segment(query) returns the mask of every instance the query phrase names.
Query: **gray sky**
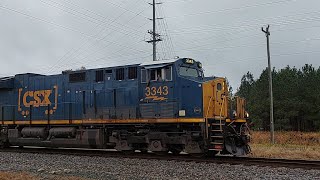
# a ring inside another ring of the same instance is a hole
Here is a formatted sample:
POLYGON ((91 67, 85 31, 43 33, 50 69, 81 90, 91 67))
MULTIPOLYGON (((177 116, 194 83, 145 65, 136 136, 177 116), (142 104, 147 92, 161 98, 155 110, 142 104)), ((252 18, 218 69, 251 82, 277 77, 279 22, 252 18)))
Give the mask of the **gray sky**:
MULTIPOLYGON (((272 0, 268 1, 252 0, 158 0, 164 4, 157 6, 157 16, 165 18, 157 23, 159 33, 163 35, 163 42, 158 44, 158 58, 167 59, 177 56, 182 57, 190 57, 202 62, 207 75, 213 75, 227 77, 234 88, 238 87, 242 75, 251 70, 256 79, 267 65, 265 37, 260 28, 270 23, 272 64, 278 69, 287 65, 300 67, 307 63, 319 67, 320 23, 320 0, 272 0)), ((146 32, 152 28, 151 21, 147 19, 152 17, 152 9, 147 0, 0 0, 0 20, 1 24, 0 33, 0 76, 4 76, 30 72, 48 74, 59 73, 63 70, 83 67, 92 68, 143 62, 152 60, 152 46, 144 41, 149 39, 150 35, 146 32)))

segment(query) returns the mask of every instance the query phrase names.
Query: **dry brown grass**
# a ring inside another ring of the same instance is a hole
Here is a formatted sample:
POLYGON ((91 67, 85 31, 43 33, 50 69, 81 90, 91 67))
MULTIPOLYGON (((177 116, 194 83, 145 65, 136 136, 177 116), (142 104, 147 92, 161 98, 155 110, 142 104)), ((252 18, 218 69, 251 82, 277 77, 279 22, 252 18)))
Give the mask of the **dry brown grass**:
MULTIPOLYGON (((44 179, 36 175, 33 175, 29 173, 25 172, 6 172, 0 171, 0 180, 37 180, 44 179)), ((46 177, 45 179, 58 180, 84 180, 84 178, 77 177, 71 176, 57 176, 51 175, 53 176, 46 177)))
POLYGON ((275 140, 276 144, 274 145, 270 144, 270 133, 268 132, 254 131, 256 132, 252 132, 252 140, 251 144, 252 152, 251 156, 256 157, 278 158, 293 159, 320 160, 320 133, 312 132, 313 133, 299 132, 275 132, 275 140))
POLYGON ((36 177, 27 173, 21 173, 5 172, 0 172, 0 180, 36 180, 40 179, 36 177))

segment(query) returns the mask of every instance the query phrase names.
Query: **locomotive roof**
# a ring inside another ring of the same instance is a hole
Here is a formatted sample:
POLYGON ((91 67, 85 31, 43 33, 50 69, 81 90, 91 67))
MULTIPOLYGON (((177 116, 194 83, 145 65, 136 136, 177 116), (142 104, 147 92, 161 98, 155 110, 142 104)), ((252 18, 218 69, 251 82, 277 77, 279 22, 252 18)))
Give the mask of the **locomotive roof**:
MULTIPOLYGON (((91 69, 77 70, 66 71, 62 71, 62 74, 67 73, 69 73, 79 71, 87 71, 99 69, 112 68, 123 66, 130 66, 135 65, 139 66, 150 67, 156 65, 162 65, 171 64, 179 60, 183 59, 184 58, 180 58, 178 59, 161 60, 159 61, 149 61, 141 63, 137 63, 124 65, 114 66, 98 68, 91 69)), ((16 76, 22 75, 35 76, 48 76, 48 75, 32 73, 23 73, 19 74, 14 75, 16 76)), ((6 80, 4 79, 9 78, 11 77, 1 77, 2 80, 6 80)), ((50 74, 49 76, 51 76, 50 74)))
POLYGON ((167 60, 155 61, 151 61, 145 62, 139 65, 142 66, 148 66, 152 65, 165 64, 173 63, 178 60, 180 59, 169 59, 171 60, 167 60))
POLYGON ((65 73, 78 72, 83 71, 87 71, 101 69, 109 69, 121 67, 130 66, 145 66, 143 67, 147 66, 149 67, 151 66, 158 65, 171 64, 181 59, 171 59, 169 60, 153 61, 149 61, 141 63, 128 64, 124 64, 120 65, 120 64, 112 66, 103 67, 97 68, 88 69, 78 70, 74 70, 69 71, 67 70, 62 72, 65 73))

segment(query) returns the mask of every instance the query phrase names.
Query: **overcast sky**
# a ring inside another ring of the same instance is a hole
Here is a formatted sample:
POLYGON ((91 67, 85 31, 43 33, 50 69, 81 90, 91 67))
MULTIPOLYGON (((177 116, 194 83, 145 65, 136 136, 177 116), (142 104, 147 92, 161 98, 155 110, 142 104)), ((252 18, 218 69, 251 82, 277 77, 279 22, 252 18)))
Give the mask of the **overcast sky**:
MULTIPOLYGON (((158 32, 162 35, 163 41, 158 44, 158 58, 163 59, 169 59, 176 56, 183 57, 190 57, 202 62, 206 75, 211 75, 227 77, 234 88, 238 87, 242 75, 249 71, 257 78, 267 65, 266 48, 266 39, 260 27, 270 24, 271 55, 272 65, 278 69, 288 65, 300 67, 307 63, 319 66, 320 48, 320 0, 272 0, 268 1, 258 0, 158 0, 163 3, 157 6, 157 16, 163 18, 157 21, 158 32)), ((152 45, 145 42, 151 36, 147 33, 152 27, 152 22, 147 19, 152 17, 152 9, 148 2, 152 0, 0 0, 0 20, 1 24, 0 33, 0 76, 5 76, 29 72, 48 74, 55 74, 67 69, 76 69, 82 66, 89 68, 107 67, 117 65, 152 61, 152 45)))

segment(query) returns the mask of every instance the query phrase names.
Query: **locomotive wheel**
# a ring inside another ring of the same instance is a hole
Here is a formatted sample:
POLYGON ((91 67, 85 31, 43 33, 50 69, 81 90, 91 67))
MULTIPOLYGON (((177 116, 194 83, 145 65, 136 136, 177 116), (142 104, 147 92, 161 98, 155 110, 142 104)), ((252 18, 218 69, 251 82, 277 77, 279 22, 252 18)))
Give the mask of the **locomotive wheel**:
POLYGON ((182 152, 180 150, 176 149, 170 149, 169 151, 174 155, 178 155, 182 152))
POLYGON ((208 157, 212 157, 216 156, 219 152, 220 151, 207 151, 206 156, 208 157))
POLYGON ((4 141, 0 140, 0 149, 7 148, 9 147, 9 143, 6 141, 4 141))
POLYGON ((122 150, 124 151, 120 151, 122 152, 126 155, 130 155, 135 153, 135 150, 122 150))
POLYGON ((197 158, 201 158, 205 157, 206 154, 202 153, 191 153, 190 155, 193 157, 197 158))
POLYGON ((142 151, 140 152, 144 154, 148 153, 148 150, 144 149, 139 151, 142 151))
POLYGON ((157 151, 153 153, 160 156, 164 156, 168 154, 168 151, 157 151))
POLYGON ((0 142, 0 149, 6 148, 6 144, 1 141, 0 142))

